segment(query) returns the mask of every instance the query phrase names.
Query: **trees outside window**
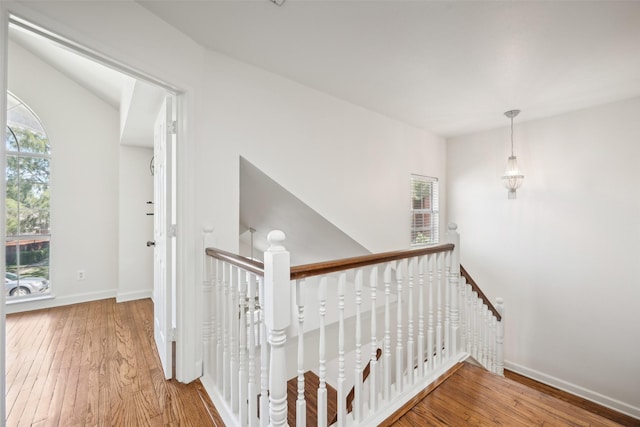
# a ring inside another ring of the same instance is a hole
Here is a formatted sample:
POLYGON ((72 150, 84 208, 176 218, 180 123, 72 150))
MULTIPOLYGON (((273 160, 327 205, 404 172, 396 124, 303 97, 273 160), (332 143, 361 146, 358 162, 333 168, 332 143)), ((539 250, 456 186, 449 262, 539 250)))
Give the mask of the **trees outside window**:
POLYGON ((50 228, 50 146, 45 130, 34 112, 15 96, 8 92, 7 96, 6 163, 6 222, 5 226, 6 264, 5 286, 7 295, 13 297, 45 293, 49 292, 49 252, 51 237, 50 228))

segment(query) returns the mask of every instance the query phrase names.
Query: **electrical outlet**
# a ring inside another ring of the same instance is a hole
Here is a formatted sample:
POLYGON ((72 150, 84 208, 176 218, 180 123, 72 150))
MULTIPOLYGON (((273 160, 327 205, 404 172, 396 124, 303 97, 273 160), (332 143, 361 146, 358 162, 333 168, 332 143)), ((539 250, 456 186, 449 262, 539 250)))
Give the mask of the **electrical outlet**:
POLYGON ((78 270, 77 273, 77 280, 85 280, 85 271, 83 270, 78 270))

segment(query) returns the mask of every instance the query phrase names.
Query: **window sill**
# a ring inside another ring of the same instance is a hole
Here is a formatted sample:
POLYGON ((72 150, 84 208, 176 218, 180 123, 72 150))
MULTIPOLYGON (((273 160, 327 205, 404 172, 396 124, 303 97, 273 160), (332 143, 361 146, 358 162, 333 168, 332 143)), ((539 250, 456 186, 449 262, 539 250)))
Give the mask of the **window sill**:
POLYGON ((13 297, 10 299, 6 299, 6 305, 12 305, 30 302, 48 300, 55 299, 55 295, 48 293, 50 294, 37 295, 31 296, 17 297, 13 297))

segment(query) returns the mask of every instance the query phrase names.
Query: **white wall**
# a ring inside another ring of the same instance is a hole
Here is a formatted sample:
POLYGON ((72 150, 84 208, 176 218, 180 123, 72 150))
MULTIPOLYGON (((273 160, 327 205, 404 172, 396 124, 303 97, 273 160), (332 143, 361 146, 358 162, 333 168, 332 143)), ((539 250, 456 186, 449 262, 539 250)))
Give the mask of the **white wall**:
POLYGON ((153 290, 153 247, 147 247, 145 242, 154 240, 153 217, 146 214, 154 211, 152 204, 146 203, 153 200, 153 177, 150 172, 150 161, 153 156, 153 149, 138 147, 120 146, 119 151, 119 244, 118 248, 119 266, 119 273, 117 302, 143 298, 150 298, 153 290))
POLYGON ((516 200, 509 200, 500 180, 509 154, 509 128, 454 138, 448 142, 447 168, 448 180, 448 217, 458 223, 461 236, 461 261, 490 298, 504 297, 507 308, 505 350, 508 367, 640 417, 640 343, 638 339, 640 290, 640 167, 640 98, 542 120, 524 122, 526 110, 515 121, 515 151, 525 178, 516 200))
POLYGON ((118 162, 119 116, 117 111, 16 44, 9 43, 9 89, 31 107, 41 119, 50 141, 52 154, 51 169, 51 225, 52 235, 50 269, 51 289, 57 299, 10 305, 7 312, 45 307, 114 296, 118 285, 118 162), (79 281, 76 276, 78 270, 85 270, 86 280, 79 281))
POLYGON ((5 3, 1 4, 19 15, 111 58, 171 84, 183 92, 178 98, 182 114, 179 118, 178 177, 182 190, 178 197, 179 291, 177 361, 178 379, 189 381, 200 374, 200 346, 201 328, 200 286, 202 279, 202 230, 204 226, 213 226, 216 246, 229 250, 238 250, 238 174, 240 154, 371 251, 408 247, 409 173, 416 173, 441 177, 441 206, 445 206, 445 144, 441 138, 326 95, 264 71, 206 51, 134 2, 52 2, 5 3))
POLYGON ((206 85, 203 90, 209 100, 204 107, 208 119, 200 125, 207 137, 198 141, 197 179, 199 199, 196 208, 200 223, 210 222, 216 226, 221 247, 236 250, 238 243, 238 195, 239 155, 245 158, 283 187, 372 252, 407 248, 409 244, 410 173, 439 177, 443 207, 446 184, 444 177, 445 145, 442 138, 327 95, 273 74, 214 53, 208 53, 206 64, 206 85))
MULTIPOLYGON (((201 224, 195 224, 193 180, 194 158, 198 153, 193 149, 196 138, 208 138, 199 129, 197 124, 208 120, 201 107, 203 100, 200 89, 203 71, 203 49, 135 2, 24 2, 2 1, 0 7, 3 12, 14 13, 59 35, 79 43, 108 58, 166 83, 182 93, 178 97, 182 115, 178 119, 178 131, 180 142, 178 149, 178 179, 183 190, 178 197, 178 260, 179 264, 178 295, 179 302, 177 332, 181 339, 176 344, 177 358, 176 375, 179 380, 188 382, 200 376, 201 372, 201 322, 200 288, 201 276, 200 259, 202 255, 201 224)), ((214 197, 207 194, 201 197, 214 197)))

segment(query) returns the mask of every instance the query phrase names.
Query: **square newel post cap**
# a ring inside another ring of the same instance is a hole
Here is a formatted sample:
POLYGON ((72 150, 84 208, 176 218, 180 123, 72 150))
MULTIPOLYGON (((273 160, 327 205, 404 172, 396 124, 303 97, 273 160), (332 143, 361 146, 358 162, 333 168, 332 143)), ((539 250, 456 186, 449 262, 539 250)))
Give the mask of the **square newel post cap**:
POLYGON ((290 325, 291 309, 290 276, 290 254, 285 248, 283 243, 286 237, 285 233, 279 230, 274 230, 268 233, 267 239, 270 245, 264 255, 265 287, 265 324, 271 330, 281 330, 286 328, 290 325))

